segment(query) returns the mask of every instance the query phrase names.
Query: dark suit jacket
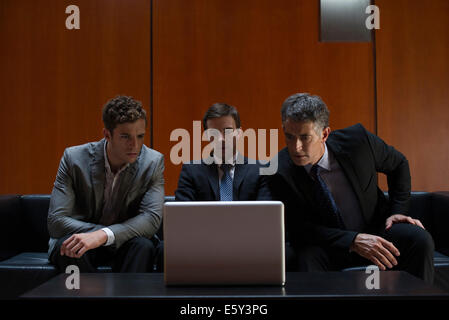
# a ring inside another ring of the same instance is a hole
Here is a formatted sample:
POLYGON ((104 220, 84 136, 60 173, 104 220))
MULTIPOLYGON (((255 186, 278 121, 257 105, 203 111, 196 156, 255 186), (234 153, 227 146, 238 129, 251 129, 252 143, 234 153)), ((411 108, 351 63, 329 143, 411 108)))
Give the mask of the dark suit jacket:
POLYGON ((290 158, 286 147, 278 153, 278 171, 270 180, 270 188, 274 198, 283 202, 285 206, 285 216, 287 236, 293 246, 298 247, 304 244, 324 246, 330 248, 348 250, 358 232, 373 232, 382 226, 389 215, 398 213, 407 215, 410 196, 410 175, 408 161, 401 153, 386 144, 378 137, 369 132, 360 123, 341 130, 332 131, 326 143, 328 148, 334 153, 336 159, 342 168, 358 200, 366 226, 364 230, 353 231, 343 230, 326 226, 321 218, 316 204, 313 197, 312 180, 303 167, 295 165, 290 158), (389 190, 389 203, 377 185, 377 171, 387 174, 389 190))
MULTIPOLYGON (((201 164, 184 164, 181 171, 175 196, 176 201, 216 201, 220 200, 218 173, 217 164, 212 164, 208 165, 202 161, 201 164)), ((271 200, 270 192, 268 187, 267 176, 259 175, 259 168, 262 166, 258 163, 254 164, 248 164, 248 160, 245 156, 243 164, 236 164, 234 173, 233 186, 233 199, 237 201, 264 200, 271 200)))

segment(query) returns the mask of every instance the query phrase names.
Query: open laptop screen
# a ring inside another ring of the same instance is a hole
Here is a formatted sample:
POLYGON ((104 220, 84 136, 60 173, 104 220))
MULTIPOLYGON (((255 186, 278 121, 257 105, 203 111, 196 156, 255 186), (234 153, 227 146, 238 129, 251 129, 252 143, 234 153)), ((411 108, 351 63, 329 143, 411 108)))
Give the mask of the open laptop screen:
POLYGON ((274 285, 281 285, 285 284, 284 207, 281 201, 213 201, 211 202, 169 202, 164 204, 164 259, 165 281, 167 285, 229 285, 237 284, 274 285))

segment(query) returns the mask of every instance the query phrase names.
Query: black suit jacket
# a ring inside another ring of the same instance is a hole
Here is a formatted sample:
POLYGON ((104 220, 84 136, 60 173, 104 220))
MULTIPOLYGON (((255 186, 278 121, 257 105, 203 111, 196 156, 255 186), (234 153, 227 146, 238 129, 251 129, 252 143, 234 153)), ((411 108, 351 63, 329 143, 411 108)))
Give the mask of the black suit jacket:
MULTIPOLYGON (((217 164, 212 164, 208 165, 202 161, 201 164, 184 164, 181 171, 175 196, 176 201, 218 201, 220 198, 217 164)), ((233 200, 241 201, 260 200, 270 200, 271 196, 268 186, 267 176, 263 176, 259 174, 260 163, 252 164, 248 163, 248 159, 245 156, 243 163, 235 165, 233 184, 233 200)))
POLYGON ((341 130, 332 131, 326 143, 328 147, 334 154, 336 159, 342 168, 358 200, 366 226, 364 230, 351 231, 328 227, 320 217, 319 211, 313 197, 312 180, 302 166, 296 166, 291 160, 286 147, 278 153, 278 171, 270 180, 270 188, 274 198, 283 202, 285 206, 285 218, 287 235, 288 239, 295 248, 305 244, 323 246, 331 248, 348 250, 358 232, 373 232, 379 229, 385 222, 386 218, 392 214, 407 214, 410 195, 410 175, 408 161, 402 154, 368 131, 360 124, 355 125, 341 130), (389 191, 389 203, 377 184, 377 172, 381 172, 387 175, 389 191))

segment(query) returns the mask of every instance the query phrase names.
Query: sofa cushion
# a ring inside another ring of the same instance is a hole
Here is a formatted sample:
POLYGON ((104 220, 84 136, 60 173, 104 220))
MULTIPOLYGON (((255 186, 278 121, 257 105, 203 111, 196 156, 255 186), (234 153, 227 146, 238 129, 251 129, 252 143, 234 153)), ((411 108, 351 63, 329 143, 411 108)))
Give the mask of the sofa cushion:
MULTIPOLYGON (((39 252, 24 252, 4 261, 0 262, 0 271, 2 270, 19 269, 25 271, 29 270, 36 271, 47 271, 51 274, 59 273, 59 270, 53 265, 49 262, 47 253, 39 252)), ((99 272, 112 272, 112 268, 109 266, 99 266, 98 269, 99 272)))
POLYGON ((2 284, 2 288, 0 291, 0 297, 8 299, 9 298, 14 298, 39 285, 50 279, 58 273, 55 267, 48 262, 47 253, 27 252, 17 255, 0 263, 0 280, 2 284))
POLYGON ((24 269, 43 270, 50 270, 52 271, 57 269, 52 265, 51 265, 48 259, 47 252, 24 252, 1 262, 0 263, 0 269, 6 269, 11 267, 24 269))
POLYGON ((433 227, 433 221, 431 211, 432 213, 432 194, 427 192, 412 192, 411 194, 409 210, 409 214, 412 218, 420 220, 426 229, 432 234, 433 227))
POLYGON ((434 254, 434 263, 435 267, 445 266, 449 266, 449 256, 448 256, 437 251, 435 251, 434 254))

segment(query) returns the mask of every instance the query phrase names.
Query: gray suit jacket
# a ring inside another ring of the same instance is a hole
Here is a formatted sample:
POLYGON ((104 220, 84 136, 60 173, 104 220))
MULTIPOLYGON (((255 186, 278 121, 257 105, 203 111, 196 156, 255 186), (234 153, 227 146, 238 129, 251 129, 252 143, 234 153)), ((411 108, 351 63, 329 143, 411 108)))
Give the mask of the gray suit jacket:
MULTIPOLYGON (((60 163, 51 197, 47 221, 50 238, 49 245, 49 256, 54 249, 57 239, 70 234, 90 232, 106 227, 99 224, 103 209, 103 199, 105 178, 104 139, 99 141, 72 147, 66 149, 60 163)), ((115 236, 114 246, 118 248, 129 239, 139 236, 150 238, 156 233, 161 223, 164 198, 164 159, 162 154, 143 145, 137 160, 124 171, 118 194, 121 205, 119 212, 119 223, 108 226, 115 236)))

